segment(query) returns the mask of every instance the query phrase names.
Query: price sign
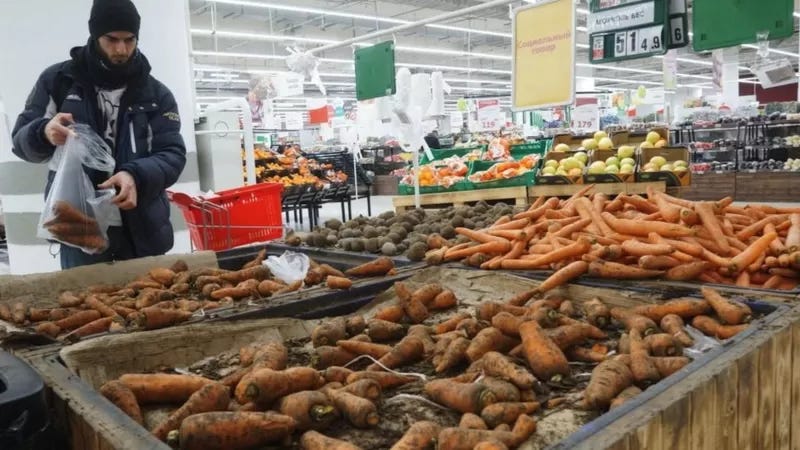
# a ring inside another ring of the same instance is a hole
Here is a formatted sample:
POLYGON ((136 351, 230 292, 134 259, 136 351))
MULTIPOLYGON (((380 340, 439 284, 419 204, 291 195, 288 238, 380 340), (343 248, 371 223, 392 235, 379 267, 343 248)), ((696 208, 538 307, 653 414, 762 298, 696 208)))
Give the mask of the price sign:
POLYGON ((670 0, 669 13, 669 49, 684 47, 688 45, 688 27, 687 0, 670 0))
MULTIPOLYGON (((588 21, 591 48, 590 63, 604 63, 664 54, 670 46, 670 17, 668 8, 677 0, 651 0, 628 2, 601 0, 591 0, 591 12, 588 21)), ((680 0, 682 3, 685 15, 685 0, 680 0)), ((682 28, 678 33, 685 34, 682 28)))
POLYGON ((597 103, 588 103, 586 104, 582 104, 576 107, 572 110, 570 127, 574 130, 587 130, 592 131, 600 129, 599 118, 599 107, 597 103))

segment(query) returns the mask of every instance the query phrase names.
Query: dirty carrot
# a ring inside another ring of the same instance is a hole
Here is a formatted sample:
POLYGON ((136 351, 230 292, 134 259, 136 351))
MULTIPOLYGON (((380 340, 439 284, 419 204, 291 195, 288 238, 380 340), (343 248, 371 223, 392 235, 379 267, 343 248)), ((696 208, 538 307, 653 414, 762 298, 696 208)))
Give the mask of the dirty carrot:
POLYGON ((622 391, 633 384, 633 375, 628 365, 615 359, 603 361, 592 372, 589 384, 584 393, 586 403, 590 407, 603 410, 609 407, 613 399, 619 395, 622 391))
POLYGON ((269 369, 258 369, 247 374, 236 387, 235 391, 236 399, 241 404, 252 402, 262 405, 269 405, 274 401, 286 395, 300 391, 317 389, 323 385, 324 379, 315 369, 308 367, 294 367, 280 371, 269 369))
POLYGON ((445 321, 433 326, 433 332, 438 335, 446 333, 455 330, 458 325, 461 321, 465 320, 471 317, 470 313, 464 312, 460 312, 445 321))
POLYGON ((326 436, 314 430, 311 430, 304 433, 300 438, 300 446, 301 450, 361 450, 361 448, 347 442, 326 436))
MULTIPOLYGON (((416 363, 424 357, 424 344, 420 339, 414 336, 407 336, 397 344, 387 353, 379 359, 379 363, 385 367, 391 369, 405 365, 416 363)), ((381 366, 377 364, 372 364, 366 370, 380 370, 381 366)))
POLYGON ((321 372, 326 382, 338 382, 343 384, 346 383, 347 377, 355 372, 347 368, 338 366, 332 366, 328 367, 321 372))
POLYGON ((320 391, 301 391, 283 397, 277 404, 276 411, 295 420, 297 430, 321 430, 327 428, 335 420, 339 417, 339 413, 331 401, 326 394, 320 391))
POLYGON ((364 277, 383 276, 389 273, 393 269, 395 268, 394 262, 388 257, 382 257, 375 260, 350 269, 345 272, 346 275, 358 277, 364 277))
POLYGON ((360 372, 355 372, 348 376, 347 380, 347 384, 351 384, 363 379, 370 379, 378 382, 384 390, 404 385, 418 380, 418 378, 389 372, 367 371, 362 371, 360 372))
POLYGON ((154 306, 140 310, 137 320, 137 325, 142 328, 149 330, 167 327, 189 320, 193 315, 189 311, 165 309, 154 306))
POLYGON ((498 329, 491 326, 480 331, 472 340, 466 352, 467 358, 472 362, 476 361, 490 351, 506 352, 519 345, 519 340, 505 335, 498 329))
POLYGON ((441 373, 453 367, 466 360, 466 353, 471 344, 470 340, 463 337, 457 337, 451 341, 439 358, 435 356, 433 361, 436 373, 441 373))
POLYGON ((575 261, 554 273, 540 284, 536 289, 537 293, 544 293, 556 288, 566 283, 575 278, 579 277, 587 272, 589 268, 589 264, 583 261, 575 261))
POLYGON ((672 300, 662 303, 639 306, 630 310, 634 313, 647 317, 657 323, 661 321, 666 316, 672 314, 677 315, 682 318, 688 319, 698 315, 706 314, 711 311, 711 306, 708 301, 688 298, 672 300))
POLYGON ((527 414, 532 414, 539 410, 540 406, 539 402, 500 402, 488 406, 481 411, 481 417, 490 428, 494 428, 502 424, 513 424, 518 419, 520 415, 527 414))
POLYGON ((657 326, 654 321, 644 316, 635 313, 631 311, 620 308, 612 308, 610 311, 612 317, 625 326, 626 330, 630 331, 635 329, 645 336, 655 333, 657 330, 657 326))
POLYGON ((325 283, 328 288, 333 289, 342 290, 346 290, 351 288, 353 283, 350 279, 336 276, 330 274, 326 279, 325 283))
POLYGON ((438 436, 441 429, 440 425, 434 422, 428 421, 417 421, 409 427, 401 439, 392 446, 390 450, 417 450, 429 448, 433 446, 438 436))
POLYGON ((135 396, 131 390, 126 385, 119 381, 115 380, 105 383, 100 389, 100 393, 132 419, 140 425, 144 424, 142 414, 139 405, 135 396))
POLYGON ((405 315, 405 313, 402 307, 398 305, 394 305, 390 306, 384 307, 377 311, 374 317, 377 319, 394 323, 398 323, 402 320, 405 315))
POLYGON ((709 269, 709 263, 704 261, 699 261, 697 262, 692 262, 679 265, 670 269, 665 273, 664 278, 671 281, 689 281, 697 279, 700 275, 709 269))
POLYGON ((482 384, 476 383, 462 383, 447 379, 436 379, 425 384, 424 389, 427 396, 432 400, 440 404, 462 413, 473 413, 478 414, 487 406, 496 402, 495 396, 492 391, 482 384))
POLYGON ((140 404, 169 403, 184 403, 197 391, 206 385, 217 383, 209 379, 197 375, 168 374, 159 373, 155 374, 124 374, 118 380, 131 390, 140 404))
POLYGON ((70 316, 55 322, 58 327, 63 330, 72 330, 81 327, 102 317, 101 313, 95 310, 86 310, 74 314, 70 316))
POLYGON ((642 393, 642 390, 635 386, 630 386, 624 390, 617 396, 613 399, 610 405, 610 411, 620 406, 629 400, 633 398, 642 393))
POLYGON ((588 322, 593 325, 599 328, 604 328, 610 323, 610 311, 607 305, 597 298, 594 298, 582 305, 588 322))
POLYGON ((706 316, 697 316, 692 321, 692 326, 707 335, 723 340, 729 339, 735 336, 741 332, 747 329, 748 325, 724 325, 712 317, 706 316))
POLYGON ((685 331, 683 318, 675 314, 668 314, 661 319, 660 324, 662 330, 670 334, 682 345, 686 347, 690 347, 694 345, 694 339, 685 331))
POLYGON ((349 340, 340 340, 337 344, 338 346, 351 353, 357 355, 367 355, 373 357, 371 358, 379 359, 388 354, 394 349, 391 346, 368 342, 349 340))
POLYGON ((571 361, 578 361, 590 363, 599 363, 604 361, 607 357, 607 353, 599 352, 592 348, 576 346, 567 350, 566 354, 571 361))
POLYGON ((589 264, 588 271, 590 275, 602 278, 625 279, 643 279, 659 277, 664 273, 663 271, 649 270, 614 262, 606 261, 595 261, 589 264))
POLYGON ((180 429, 169 434, 168 441, 172 446, 185 450, 206 450, 210 448, 238 449, 261 448, 268 444, 282 442, 294 432, 295 422, 292 418, 279 414, 267 412, 236 411, 238 412, 212 412, 197 414, 187 417, 181 424, 180 429))
POLYGON ((662 256, 649 255, 639 257, 639 265, 642 269, 651 270, 669 270, 681 265, 681 261, 671 256, 661 255, 662 256))
POLYGON ((163 441, 167 438, 169 432, 179 428, 184 419, 192 415, 208 412, 219 411, 226 411, 230 402, 229 389, 225 386, 218 383, 207 384, 192 394, 186 402, 155 427, 152 432, 157 438, 163 441))
POLYGON ((681 355, 683 350, 681 345, 677 341, 671 334, 659 333, 645 337, 644 342, 651 356, 674 356, 681 355))
POLYGON ((631 361, 630 366, 634 381, 638 384, 644 386, 648 386, 659 381, 661 377, 659 372, 652 361, 646 344, 638 330, 633 329, 629 332, 630 346, 630 353, 631 361))
POLYGON ((458 426, 460 428, 469 429, 484 430, 488 430, 489 428, 482 418, 476 414, 470 413, 463 414, 458 426))
POLYGON ((371 319, 367 325, 367 335, 372 339, 379 342, 392 340, 401 338, 405 333, 403 326, 399 324, 379 319, 371 319))
POLYGON ((370 379, 362 379, 355 382, 339 388, 339 390, 373 401, 378 401, 380 398, 382 393, 382 389, 380 385, 377 381, 370 379))
POLYGON ((532 389, 538 380, 527 370, 513 362, 501 353, 495 352, 488 352, 481 358, 484 373, 489 376, 492 376, 508 380, 520 389, 525 390, 532 389))
POLYGON ((709 303, 720 318, 728 325, 737 325, 749 322, 752 317, 752 310, 746 305, 737 302, 733 302, 726 299, 715 290, 708 287, 703 287, 701 291, 704 297, 709 303))
POLYGON ((82 326, 63 337, 64 339, 70 341, 79 339, 85 337, 90 336, 108 331, 114 319, 110 317, 102 317, 82 326))
POLYGON ((521 325, 519 331, 522 342, 524 355, 530 366, 534 375, 540 380, 551 381, 557 381, 569 376, 570 372, 567 359, 561 350, 546 334, 538 323, 531 321, 521 325))

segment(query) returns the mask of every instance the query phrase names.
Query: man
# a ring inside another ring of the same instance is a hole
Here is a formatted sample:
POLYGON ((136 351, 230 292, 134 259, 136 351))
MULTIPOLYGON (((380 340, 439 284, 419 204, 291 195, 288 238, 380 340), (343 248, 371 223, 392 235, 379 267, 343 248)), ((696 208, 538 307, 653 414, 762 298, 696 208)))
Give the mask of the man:
POLYGON ((180 118, 174 97, 166 87, 150 75, 151 68, 147 59, 137 48, 141 18, 131 0, 94 0, 89 22, 90 38, 85 46, 71 49, 71 60, 57 64, 45 70, 39 78, 13 131, 13 153, 24 160, 35 163, 50 162, 46 193, 50 188, 61 156, 55 147, 63 145, 71 132, 69 125, 79 123, 88 124, 108 143, 116 162, 114 174, 109 178, 107 174, 87 173, 99 189, 115 189, 117 193, 113 200, 120 212, 108 230, 110 248, 100 255, 90 255, 77 248, 61 245, 61 268, 164 254, 173 247, 173 231, 169 218, 170 207, 164 190, 176 182, 185 165, 185 147, 180 132, 180 118))

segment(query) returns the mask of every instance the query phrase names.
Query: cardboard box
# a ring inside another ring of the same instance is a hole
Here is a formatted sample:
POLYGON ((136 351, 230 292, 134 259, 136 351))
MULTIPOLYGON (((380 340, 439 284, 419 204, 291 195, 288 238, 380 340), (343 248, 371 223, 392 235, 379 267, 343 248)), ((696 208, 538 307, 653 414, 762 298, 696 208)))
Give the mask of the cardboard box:
POLYGON ((684 147, 665 147, 663 148, 646 148, 640 149, 639 156, 639 165, 636 176, 636 180, 641 182, 664 181, 668 187, 688 186, 691 185, 692 174, 690 170, 681 173, 667 172, 645 172, 644 167, 653 157, 660 156, 665 158, 668 163, 674 162, 680 160, 690 162, 690 154, 688 148, 684 147))
MULTIPOLYGON (((556 185, 577 184, 583 184, 583 175, 570 176, 554 175, 543 175, 540 171, 536 178, 536 184, 556 185)), ((572 153, 558 152, 550 152, 545 157, 541 165, 543 169, 546 162, 551 160, 560 161, 565 158, 570 157, 572 153)))
POLYGON ((559 144, 567 144, 570 148, 569 152, 575 152, 580 151, 581 145, 582 147, 582 142, 586 139, 592 138, 592 136, 586 135, 580 135, 578 136, 570 134, 563 134, 561 135, 557 135, 553 138, 550 149, 551 153, 559 144))
POLYGON ((595 150, 589 153, 589 163, 583 177, 585 184, 606 183, 627 183, 635 181, 635 171, 627 174, 589 174, 588 171, 589 166, 593 163, 599 161, 605 162, 608 158, 616 156, 618 151, 614 150, 595 150))

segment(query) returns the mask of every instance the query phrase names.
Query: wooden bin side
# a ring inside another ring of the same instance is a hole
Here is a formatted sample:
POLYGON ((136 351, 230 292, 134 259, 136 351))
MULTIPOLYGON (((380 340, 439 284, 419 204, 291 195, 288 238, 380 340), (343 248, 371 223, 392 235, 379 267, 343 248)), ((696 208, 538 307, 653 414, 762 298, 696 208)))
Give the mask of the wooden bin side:
POLYGON ((572 448, 581 449, 606 448, 624 450, 720 449, 735 450, 800 448, 800 377, 795 376, 800 369, 800 306, 795 308, 710 362, 677 385, 673 386, 594 435, 590 440, 572 448))

